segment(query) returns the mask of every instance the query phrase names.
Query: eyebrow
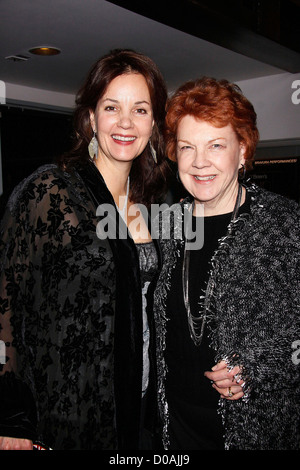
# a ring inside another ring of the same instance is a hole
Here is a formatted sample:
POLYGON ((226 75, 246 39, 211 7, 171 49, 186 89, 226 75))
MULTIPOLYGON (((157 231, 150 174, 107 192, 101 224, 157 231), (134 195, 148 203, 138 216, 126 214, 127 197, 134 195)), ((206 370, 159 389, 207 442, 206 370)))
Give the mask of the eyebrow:
POLYGON ((179 139, 178 138, 177 143, 182 142, 187 143, 191 145, 194 145, 192 143, 187 140, 183 139, 179 139))
MULTIPOLYGON (((103 102, 109 101, 115 103, 119 103, 119 101, 111 98, 106 98, 101 101, 103 102)), ((145 103, 149 105, 150 107, 150 103, 149 102, 145 100, 140 100, 142 101, 138 101, 133 104, 138 105, 143 104, 145 103)))
MULTIPOLYGON (((214 142, 218 140, 227 140, 226 137, 219 137, 212 139, 207 142, 209 143, 214 142)), ((193 143, 187 140, 183 139, 177 139, 177 143, 182 142, 187 143, 191 145, 195 145, 193 143)))

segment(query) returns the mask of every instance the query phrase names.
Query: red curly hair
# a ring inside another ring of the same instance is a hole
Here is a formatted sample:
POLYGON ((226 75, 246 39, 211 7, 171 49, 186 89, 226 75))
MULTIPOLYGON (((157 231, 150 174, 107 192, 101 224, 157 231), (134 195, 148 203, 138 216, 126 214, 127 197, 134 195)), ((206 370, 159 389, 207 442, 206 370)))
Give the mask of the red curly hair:
POLYGON ((259 134, 256 123, 257 117, 253 106, 243 94, 238 86, 225 80, 217 80, 213 78, 203 77, 203 78, 187 82, 180 87, 169 100, 167 108, 165 138, 167 157, 176 162, 177 131, 180 120, 186 115, 190 115, 196 118, 210 123, 216 127, 223 127, 231 124, 238 138, 239 142, 245 146, 245 165, 247 170, 251 168, 257 143, 259 139, 259 134))

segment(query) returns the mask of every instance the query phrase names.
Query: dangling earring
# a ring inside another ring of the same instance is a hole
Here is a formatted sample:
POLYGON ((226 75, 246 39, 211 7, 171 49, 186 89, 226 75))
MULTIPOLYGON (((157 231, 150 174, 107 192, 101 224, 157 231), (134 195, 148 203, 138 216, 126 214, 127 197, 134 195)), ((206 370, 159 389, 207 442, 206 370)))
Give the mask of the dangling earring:
POLYGON ((94 134, 88 146, 88 151, 91 159, 93 160, 95 156, 95 159, 97 159, 98 155, 98 142, 97 140, 95 130, 94 132, 93 130, 94 134))
POLYGON ((239 170, 243 170, 242 171, 239 176, 240 176, 241 183, 242 182, 246 181, 245 180, 246 174, 246 169, 244 164, 241 164, 241 169, 239 170))
POLYGON ((149 145, 151 154, 153 159, 156 164, 157 164, 157 155, 155 150, 150 140, 149 141, 149 145))

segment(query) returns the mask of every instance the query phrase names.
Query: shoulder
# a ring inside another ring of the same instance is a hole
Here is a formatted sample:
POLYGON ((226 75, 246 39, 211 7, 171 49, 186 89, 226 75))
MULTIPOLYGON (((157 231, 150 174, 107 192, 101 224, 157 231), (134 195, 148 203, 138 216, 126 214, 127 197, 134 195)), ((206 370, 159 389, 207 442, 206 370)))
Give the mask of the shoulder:
POLYGON ((261 230, 265 227, 266 232, 290 235, 293 233, 299 238, 300 218, 300 207, 298 203, 283 196, 253 185, 248 189, 251 197, 251 213, 253 217, 252 220, 257 228, 257 230, 261 230))
POLYGON ((70 178, 70 172, 64 172, 58 165, 54 164, 47 164, 38 168, 32 173, 21 181, 14 189, 12 195, 17 194, 27 189, 28 187, 40 184, 42 181, 45 184, 49 183, 49 184, 53 181, 61 179, 62 183, 70 178))
POLYGON ((14 189, 9 199, 7 206, 11 213, 17 212, 19 205, 27 206, 34 202, 35 205, 50 197, 51 194, 58 194, 63 192, 68 193, 69 189, 77 185, 75 183, 80 184, 80 180, 74 171, 74 173, 64 171, 55 164, 48 164, 40 167, 30 175, 20 182, 14 189))
POLYGON ((295 201, 283 196, 279 194, 274 193, 259 187, 253 184, 247 190, 251 196, 252 202, 253 207, 259 206, 264 207, 265 211, 269 211, 272 216, 277 214, 280 216, 283 214, 291 214, 297 218, 299 218, 300 212, 300 208, 299 204, 295 201))

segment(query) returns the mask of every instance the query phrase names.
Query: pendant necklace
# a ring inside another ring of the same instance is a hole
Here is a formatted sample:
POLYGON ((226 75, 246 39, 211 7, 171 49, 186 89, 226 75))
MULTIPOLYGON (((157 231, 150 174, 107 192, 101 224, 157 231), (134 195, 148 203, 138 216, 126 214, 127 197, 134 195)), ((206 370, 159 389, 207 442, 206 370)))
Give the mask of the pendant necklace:
MULTIPOLYGON (((212 291, 213 287, 211 280, 211 278, 208 282, 206 290, 205 299, 204 309, 203 313, 199 316, 195 317, 191 312, 190 304, 189 299, 189 274, 190 254, 190 250, 186 249, 186 243, 185 241, 182 274, 183 298, 187 315, 188 325, 191 338, 196 346, 200 345, 202 341, 205 326, 206 322, 207 299, 210 295, 212 291)), ((233 212, 231 218, 231 222, 236 219, 237 215, 240 205, 242 194, 242 186, 243 185, 239 184, 237 196, 233 212)), ((193 210, 195 202, 190 204, 188 210, 190 213, 193 210)), ((186 234, 186 242, 188 239, 188 234, 186 234)))

